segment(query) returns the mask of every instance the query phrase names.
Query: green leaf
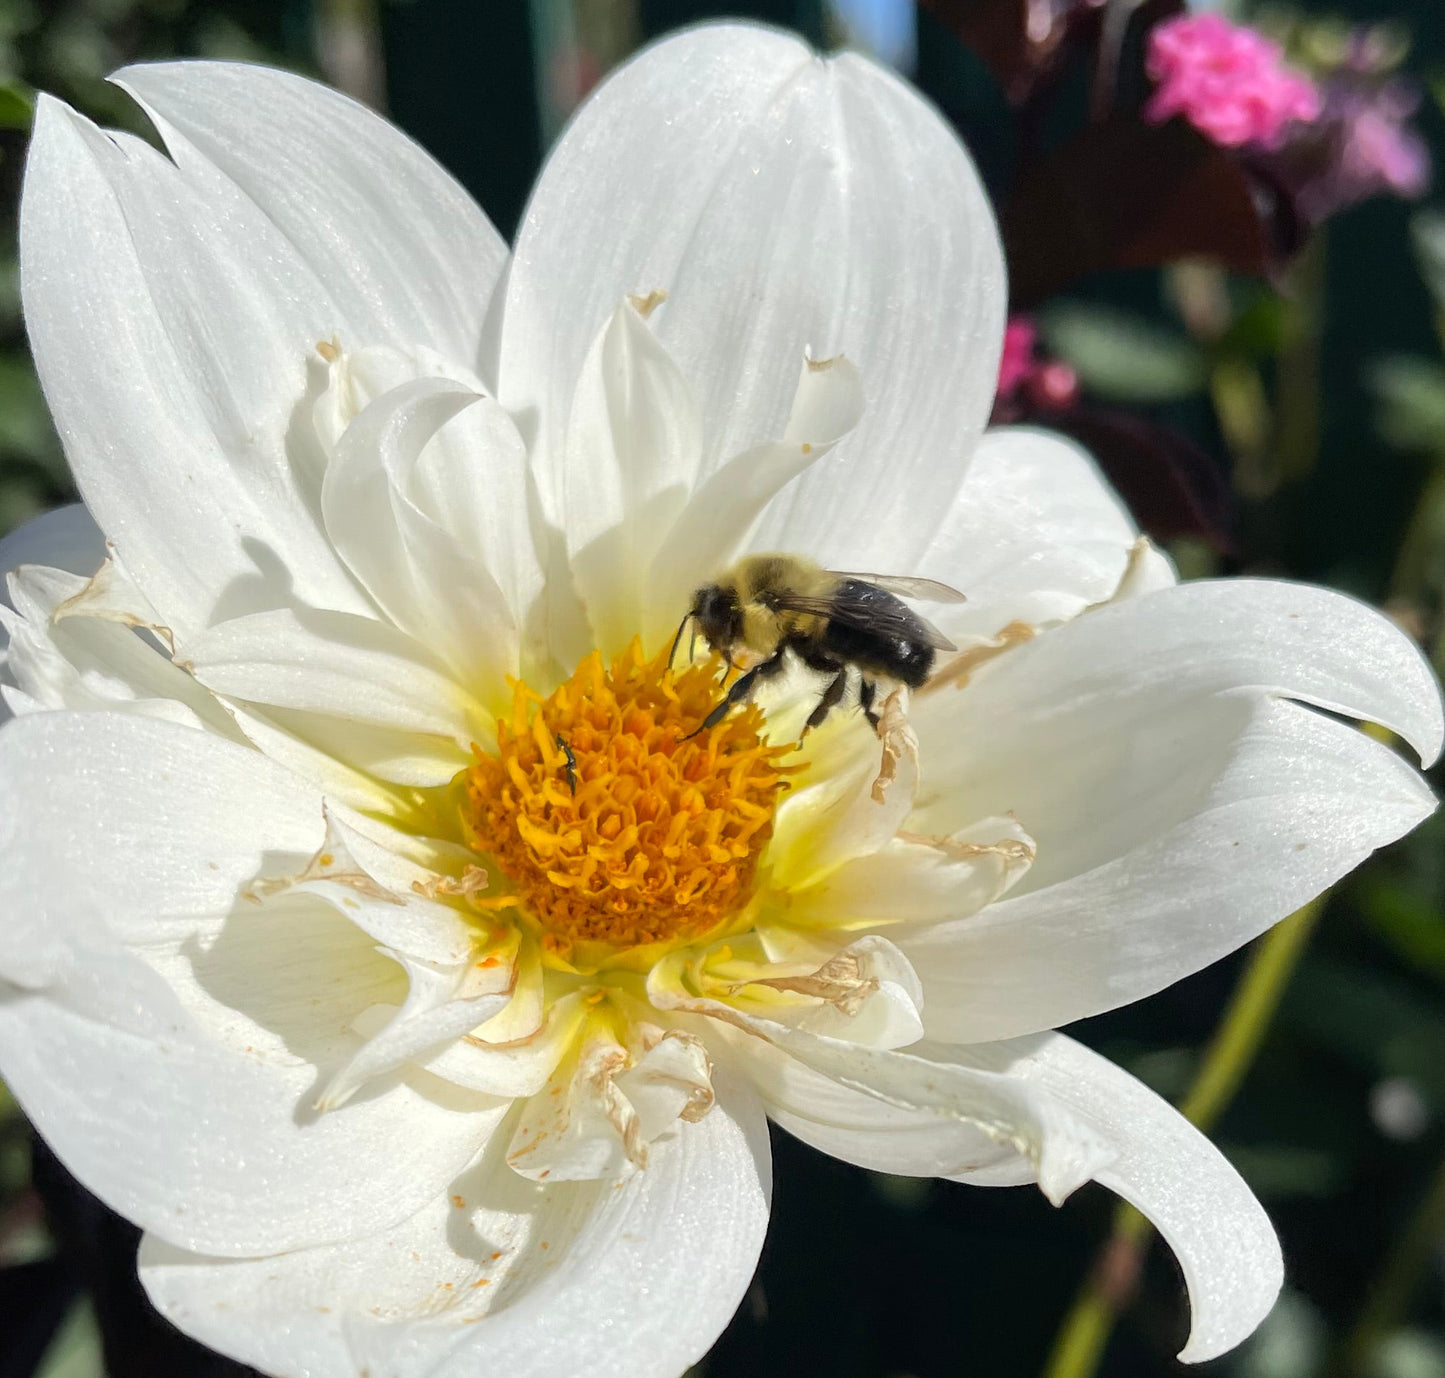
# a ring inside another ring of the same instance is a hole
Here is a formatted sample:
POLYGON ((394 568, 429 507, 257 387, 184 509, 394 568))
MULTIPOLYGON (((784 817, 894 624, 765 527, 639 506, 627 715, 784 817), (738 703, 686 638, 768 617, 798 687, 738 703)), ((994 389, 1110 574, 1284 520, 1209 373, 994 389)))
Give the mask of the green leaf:
POLYGON ((1397 953, 1419 969, 1441 980, 1445 980, 1445 918, 1435 906, 1403 886, 1391 881, 1379 881, 1361 891, 1358 899, 1359 907, 1372 927, 1397 953))
POLYGON ((28 130, 33 120, 34 112, 34 92, 20 82, 0 82, 0 129, 28 130))
POLYGON ((1293 1290, 1287 1285, 1275 1306, 1256 1332, 1238 1349, 1233 1368, 1234 1378, 1314 1378, 1323 1371, 1330 1340, 1330 1326, 1321 1312, 1303 1293, 1293 1290))
POLYGON ((1383 358, 1369 368, 1367 380, 1378 399, 1377 426, 1386 440, 1400 448, 1422 450, 1445 455, 1445 366, 1417 356, 1394 355, 1383 358))
POLYGON ((35 1378, 104 1378, 105 1370, 100 1332, 89 1299, 82 1299, 72 1306, 47 1350, 35 1378))
POLYGON ((1173 1101, 1181 1100, 1188 1091, 1198 1070, 1199 1060, 1198 1050, 1184 1047, 1167 1047, 1140 1051, 1116 1052, 1112 1049, 1108 1050, 1112 1060, 1118 1063, 1160 1096, 1173 1101))
POLYGON ((1286 339, 1288 309, 1283 299, 1274 293, 1261 291, 1238 312, 1217 347, 1219 354, 1258 362, 1275 357, 1282 349, 1286 339))
POLYGON ((1318 955, 1307 955, 1291 984, 1282 1007, 1282 1018, 1288 1025, 1351 1064, 1372 1079, 1403 1075, 1411 1080, 1437 1117, 1445 1115, 1445 1021, 1435 1003, 1424 999, 1408 984, 1318 955))
POLYGON ((1364 1371, 1366 1378, 1445 1378, 1445 1341, 1423 1329, 1400 1328, 1383 1337, 1370 1353, 1364 1371))
POLYGON ((1205 359, 1200 349, 1185 337, 1155 325, 1141 317, 1115 309, 1074 303, 1057 305, 1041 317, 1040 324, 1048 348, 1073 366, 1085 387, 1099 396, 1122 401, 1157 402, 1196 395, 1204 389, 1207 375, 1205 359))
POLYGON ((38 464, 59 478, 65 471, 59 464, 60 447, 40 386, 28 357, 17 353, 0 355, 0 451, 19 456, 38 464))
POLYGON ((1413 216, 1410 223, 1417 261, 1422 275, 1434 298, 1438 308, 1445 310, 1445 213, 1438 210, 1422 210, 1413 216))

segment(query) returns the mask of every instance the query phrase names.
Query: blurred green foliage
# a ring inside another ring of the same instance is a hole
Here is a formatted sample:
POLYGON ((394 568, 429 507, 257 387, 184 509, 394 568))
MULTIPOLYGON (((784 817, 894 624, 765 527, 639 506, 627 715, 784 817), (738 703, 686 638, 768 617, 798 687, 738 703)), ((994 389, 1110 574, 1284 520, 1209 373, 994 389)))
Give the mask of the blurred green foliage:
POLYGON ((1063 302, 1041 312, 1042 335, 1049 348, 1072 365, 1086 390, 1125 403, 1161 403, 1195 396, 1206 388, 1208 375, 1203 350, 1183 333, 1113 306, 1063 302))

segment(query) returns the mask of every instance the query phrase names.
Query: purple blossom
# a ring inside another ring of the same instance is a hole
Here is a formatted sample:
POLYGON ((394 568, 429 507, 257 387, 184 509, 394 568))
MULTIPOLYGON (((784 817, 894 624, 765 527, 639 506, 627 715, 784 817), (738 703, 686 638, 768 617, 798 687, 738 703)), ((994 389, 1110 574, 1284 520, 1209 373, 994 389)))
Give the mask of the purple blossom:
POLYGON ((1362 200, 1382 193, 1413 200, 1424 194, 1430 185, 1431 167, 1427 146, 1410 124, 1420 100, 1413 86, 1400 78, 1382 78, 1355 65, 1343 65, 1323 82, 1323 104, 1319 117, 1307 126, 1296 128, 1280 149, 1265 154, 1256 161, 1275 179, 1290 190, 1299 213, 1307 221, 1315 224, 1362 200))

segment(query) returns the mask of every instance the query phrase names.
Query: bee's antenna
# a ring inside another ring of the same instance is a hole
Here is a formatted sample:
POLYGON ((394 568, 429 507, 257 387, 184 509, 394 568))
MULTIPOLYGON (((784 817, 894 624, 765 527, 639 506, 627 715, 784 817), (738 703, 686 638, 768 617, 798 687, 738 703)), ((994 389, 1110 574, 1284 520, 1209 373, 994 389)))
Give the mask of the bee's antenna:
MULTIPOLYGON (((668 667, 672 668, 676 653, 683 631, 693 618, 694 614, 691 608, 684 616, 679 625, 672 644, 669 656, 668 667)), ((694 647, 696 633, 694 628, 694 647)))

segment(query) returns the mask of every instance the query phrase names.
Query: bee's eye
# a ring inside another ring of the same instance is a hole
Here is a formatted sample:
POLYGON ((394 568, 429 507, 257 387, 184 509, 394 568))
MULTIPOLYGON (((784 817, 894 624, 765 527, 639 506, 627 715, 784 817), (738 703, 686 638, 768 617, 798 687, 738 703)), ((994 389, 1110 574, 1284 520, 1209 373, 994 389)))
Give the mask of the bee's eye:
POLYGON ((735 596, 729 591, 715 585, 702 589, 696 600, 695 615, 702 632, 712 645, 728 645, 738 634, 740 620, 735 596))

